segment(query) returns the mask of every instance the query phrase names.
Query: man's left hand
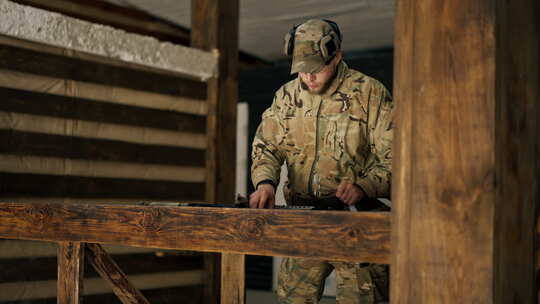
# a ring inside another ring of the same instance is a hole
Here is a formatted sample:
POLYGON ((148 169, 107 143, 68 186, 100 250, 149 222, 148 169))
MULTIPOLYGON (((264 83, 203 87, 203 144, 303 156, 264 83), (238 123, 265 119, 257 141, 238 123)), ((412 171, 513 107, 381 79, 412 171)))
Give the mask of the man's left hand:
POLYGON ((346 204, 349 205, 353 205, 360 201, 365 195, 363 191, 359 186, 352 184, 348 182, 342 182, 338 187, 336 193, 336 197, 346 204))

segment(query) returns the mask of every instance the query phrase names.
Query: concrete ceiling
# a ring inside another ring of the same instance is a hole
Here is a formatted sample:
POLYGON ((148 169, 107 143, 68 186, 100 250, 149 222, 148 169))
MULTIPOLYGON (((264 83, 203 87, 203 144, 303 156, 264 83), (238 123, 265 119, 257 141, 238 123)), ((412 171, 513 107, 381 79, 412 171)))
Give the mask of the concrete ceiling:
MULTIPOLYGON (((333 20, 339 24, 344 36, 343 48, 345 52, 360 51, 393 46, 393 32, 394 6, 395 0, 267 0, 240 0, 240 15, 239 42, 241 50, 266 60, 273 61, 285 59, 281 53, 283 36, 294 25, 310 18, 323 18, 333 20)), ((144 10, 151 14, 189 28, 191 23, 190 12, 191 0, 106 0, 123 6, 133 7, 144 10)))

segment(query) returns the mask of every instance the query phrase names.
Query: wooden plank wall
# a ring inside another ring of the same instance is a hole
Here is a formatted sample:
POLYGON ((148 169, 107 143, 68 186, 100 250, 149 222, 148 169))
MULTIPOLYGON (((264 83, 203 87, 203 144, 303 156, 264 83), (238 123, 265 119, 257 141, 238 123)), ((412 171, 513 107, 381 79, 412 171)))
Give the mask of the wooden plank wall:
POLYGON ((30 197, 116 198, 203 200, 205 187, 205 109, 206 87, 205 83, 164 74, 130 68, 58 54, 53 54, 3 43, 0 48, 0 91, 3 97, 0 107, 0 177, 2 181, 1 198, 30 197))
MULTIPOLYGON (((166 200, 201 201, 205 199, 207 87, 205 83, 167 72, 76 52, 0 36, 0 170, 0 201, 37 202, 41 201, 131 203, 139 201, 166 200)), ((186 303, 201 303, 203 287, 203 260, 200 254, 175 252, 158 257, 154 251, 141 252, 137 249, 128 249, 112 256, 150 300, 168 300, 186 303)), ((16 244, 31 253, 25 256, 14 254, 0 258, 0 303, 56 303, 56 250, 41 256, 42 243, 0 240, 0 247, 9 248, 16 244)), ((85 276, 85 303, 116 301, 110 289, 87 264, 85 276)))
MULTIPOLYGON (((201 303, 203 286, 203 260, 200 254, 193 253, 142 248, 113 246, 105 246, 105 250, 112 255, 115 261, 135 285, 139 287, 151 303, 201 303)), ((14 240, 0 240, 0 268, 2 272, 0 279, 0 303, 56 303, 57 253, 57 244, 41 242, 14 240)), ((89 263, 85 263, 84 276, 84 303, 118 303, 118 300, 106 282, 97 274, 89 263)))

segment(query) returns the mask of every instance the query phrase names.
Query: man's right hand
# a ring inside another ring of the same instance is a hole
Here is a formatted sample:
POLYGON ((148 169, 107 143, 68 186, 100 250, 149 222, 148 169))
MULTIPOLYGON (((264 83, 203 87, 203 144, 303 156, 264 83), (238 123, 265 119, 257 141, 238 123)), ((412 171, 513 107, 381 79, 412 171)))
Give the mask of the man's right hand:
POLYGON ((269 184, 261 184, 257 186, 257 190, 250 195, 250 201, 249 199, 250 208, 274 208, 275 202, 275 189, 273 185, 269 184))

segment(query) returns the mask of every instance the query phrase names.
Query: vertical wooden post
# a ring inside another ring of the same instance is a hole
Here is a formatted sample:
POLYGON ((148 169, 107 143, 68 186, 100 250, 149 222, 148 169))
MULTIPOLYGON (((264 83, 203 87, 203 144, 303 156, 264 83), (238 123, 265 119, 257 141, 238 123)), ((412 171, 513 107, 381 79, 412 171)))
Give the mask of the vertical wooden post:
POLYGON ((60 242, 58 245, 58 256, 57 303, 62 304, 78 304, 82 302, 81 300, 83 288, 84 260, 84 243, 60 242))
POLYGON ((222 303, 237 304, 241 304, 245 303, 245 255, 241 254, 223 254, 222 259, 222 274, 221 279, 222 291, 221 293, 222 303))
POLYGON ((393 245, 391 303, 534 303, 534 244, 535 212, 539 197, 539 90, 539 4, 537 0, 507 1, 503 0, 451 1, 399 0, 397 4, 394 95, 397 107, 393 191, 393 245))
MULTIPOLYGON (((236 129, 238 89, 238 44, 239 0, 192 0, 192 22, 191 43, 193 47, 209 50, 217 51, 219 55, 218 78, 208 80, 208 98, 207 135, 208 139, 207 152, 207 167, 206 200, 210 202, 233 202, 235 198, 236 129)), ((219 254, 208 255, 205 261, 207 273, 212 271, 215 284, 224 282, 221 287, 223 295, 244 293, 243 256, 223 254, 221 263, 219 254), (228 275, 225 281, 220 280, 220 264, 223 269, 243 268, 230 272, 224 272, 222 276, 228 275), (242 290, 230 290, 241 288, 242 290)), ((219 286, 213 284, 214 288, 207 289, 206 296, 210 303, 218 303, 219 286)), ((234 298, 221 297, 221 303, 244 303, 238 301, 234 298)))

